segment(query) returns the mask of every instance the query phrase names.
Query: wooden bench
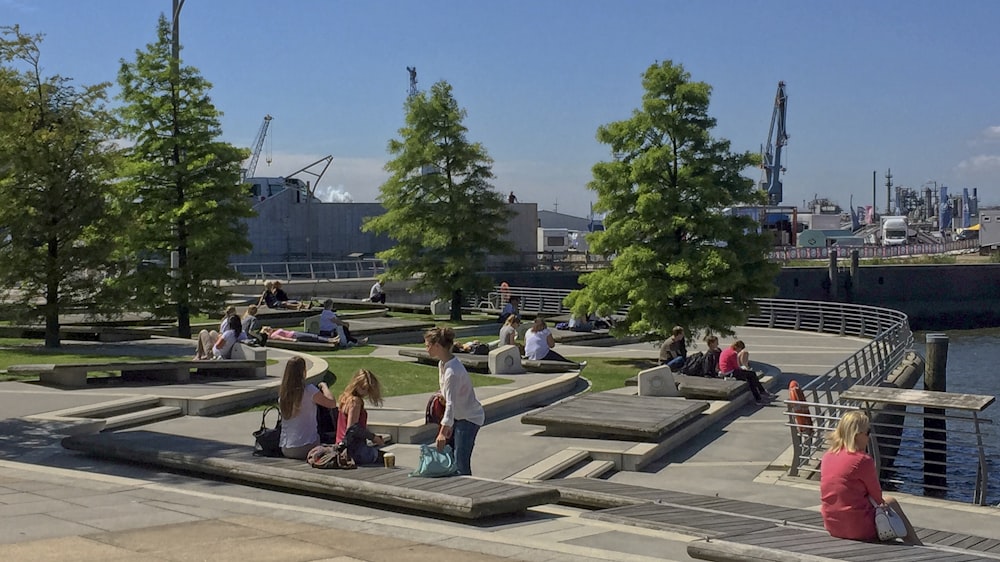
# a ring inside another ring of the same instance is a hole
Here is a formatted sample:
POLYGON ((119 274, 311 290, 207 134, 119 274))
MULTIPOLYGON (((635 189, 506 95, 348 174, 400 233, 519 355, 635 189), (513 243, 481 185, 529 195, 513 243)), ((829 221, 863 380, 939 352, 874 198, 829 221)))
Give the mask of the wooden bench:
POLYGON ((305 461, 291 459, 254 457, 250 446, 147 431, 132 431, 71 437, 63 439, 63 447, 95 456, 145 464, 303 492, 326 498, 374 503, 463 519, 479 519, 498 515, 520 513, 530 507, 558 502, 559 494, 556 489, 473 477, 459 476, 444 478, 410 478, 406 468, 361 467, 355 470, 324 470, 311 468, 305 461))
POLYGON ((86 388, 88 373, 94 372, 115 371, 121 372, 122 378, 150 377, 176 383, 189 383, 192 369, 200 373, 221 373, 243 377, 262 378, 266 377, 266 350, 239 344, 233 348, 233 359, 205 361, 183 360, 144 360, 97 363, 37 364, 12 365, 7 369, 9 373, 30 374, 38 374, 41 383, 71 388, 86 388))
POLYGON ((546 434, 560 436, 606 438, 658 442, 669 433, 695 418, 710 407, 707 402, 687 400, 676 398, 629 396, 607 393, 581 395, 522 416, 521 423, 546 426, 546 434))
POLYGON ((620 524, 682 533, 709 539, 689 543, 688 554, 697 559, 724 561, 756 560, 781 562, 790 561, 802 562, 837 560, 995 560, 1000 558, 1000 540, 917 527, 917 534, 928 547, 915 547, 889 543, 870 543, 833 538, 823 528, 822 516, 818 511, 624 484, 605 480, 583 478, 550 479, 539 484, 555 487, 560 491, 561 503, 594 509, 581 517, 620 524), (957 545, 968 547, 955 553, 957 545))
POLYGON ((693 558, 718 562, 732 562, 752 560, 762 562, 796 562, 867 561, 890 560, 903 562, 910 561, 959 562, 996 561, 998 556, 981 555, 973 551, 941 545, 910 546, 899 542, 888 543, 855 541, 831 537, 825 530, 785 526, 772 526, 765 529, 718 538, 697 540, 688 544, 686 553, 693 558))

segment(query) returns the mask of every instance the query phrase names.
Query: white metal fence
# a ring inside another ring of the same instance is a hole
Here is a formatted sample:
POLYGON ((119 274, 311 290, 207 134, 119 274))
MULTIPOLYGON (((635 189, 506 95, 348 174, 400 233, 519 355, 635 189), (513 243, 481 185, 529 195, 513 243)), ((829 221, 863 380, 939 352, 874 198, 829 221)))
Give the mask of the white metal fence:
POLYGON ((358 260, 324 261, 237 263, 230 264, 234 271, 240 276, 255 280, 272 279, 288 280, 299 279, 336 279, 373 278, 385 272, 386 267, 383 260, 375 258, 367 258, 358 260))

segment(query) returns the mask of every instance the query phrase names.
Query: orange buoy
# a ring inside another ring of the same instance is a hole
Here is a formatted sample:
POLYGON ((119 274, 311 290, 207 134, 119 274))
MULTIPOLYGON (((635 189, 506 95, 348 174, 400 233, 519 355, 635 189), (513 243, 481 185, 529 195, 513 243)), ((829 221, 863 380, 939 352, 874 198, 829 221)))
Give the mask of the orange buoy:
MULTIPOLYGON (((798 427, 799 433, 812 433, 813 431, 809 407, 803 404, 790 404, 791 411, 797 414, 802 414, 795 416, 795 421, 798 427)), ((789 384, 789 401, 794 402, 805 402, 806 400, 804 393, 796 381, 792 380, 789 384)))

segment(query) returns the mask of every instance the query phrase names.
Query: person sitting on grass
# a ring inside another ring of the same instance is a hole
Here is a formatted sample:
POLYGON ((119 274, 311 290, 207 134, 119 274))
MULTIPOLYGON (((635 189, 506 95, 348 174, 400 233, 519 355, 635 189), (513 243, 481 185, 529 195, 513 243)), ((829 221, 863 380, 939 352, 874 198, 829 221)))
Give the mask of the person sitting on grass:
POLYGON ((311 449, 319 445, 321 440, 317 422, 319 408, 333 409, 337 407, 337 403, 327 384, 321 381, 318 385, 306 384, 306 364, 302 357, 294 356, 287 361, 279 390, 278 404, 282 422, 279 443, 284 457, 304 460, 311 449))
POLYGON ((230 359, 233 348, 242 333, 242 325, 239 316, 235 315, 229 317, 227 328, 221 334, 215 331, 201 330, 198 337, 198 344, 194 360, 230 359))
POLYGON ((381 384, 372 372, 366 369, 360 369, 354 375, 338 398, 339 409, 336 442, 345 446, 348 453, 357 465, 373 464, 381 461, 382 453, 377 447, 384 445, 383 438, 371 432, 367 427, 368 415, 365 405, 365 401, 374 406, 382 406, 382 393, 381 384), (370 439, 375 447, 368 445, 370 439))

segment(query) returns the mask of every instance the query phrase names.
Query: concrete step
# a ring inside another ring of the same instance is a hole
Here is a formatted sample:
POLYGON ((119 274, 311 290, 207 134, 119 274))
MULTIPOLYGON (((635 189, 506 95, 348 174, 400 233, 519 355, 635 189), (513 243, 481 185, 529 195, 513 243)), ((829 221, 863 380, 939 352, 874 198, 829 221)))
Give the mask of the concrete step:
POLYGON ((183 415, 183 411, 180 407, 172 406, 160 406, 151 408, 108 417, 103 431, 151 423, 183 415))
POLYGON ((615 468, 615 463, 607 460, 603 461, 597 460, 591 460, 580 467, 574 470, 565 476, 567 478, 597 478, 615 468))
POLYGON ((141 395, 139 396, 129 397, 93 404, 65 409, 47 413, 51 417, 92 418, 104 418, 157 406, 160 404, 160 398, 156 396, 141 395))
POLYGON ((507 479, 524 482, 530 482, 550 479, 556 475, 590 458, 590 453, 587 451, 564 449, 516 473, 507 479))

